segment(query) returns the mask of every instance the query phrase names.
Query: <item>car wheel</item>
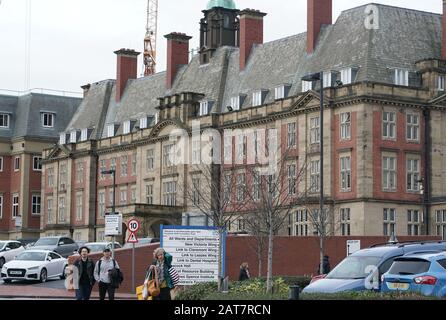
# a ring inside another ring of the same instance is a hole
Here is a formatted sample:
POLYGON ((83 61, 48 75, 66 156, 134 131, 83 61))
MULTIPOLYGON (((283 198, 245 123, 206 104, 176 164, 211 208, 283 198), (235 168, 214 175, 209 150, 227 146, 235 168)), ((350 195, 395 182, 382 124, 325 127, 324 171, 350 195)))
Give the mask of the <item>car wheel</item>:
POLYGON ((39 279, 41 283, 45 283, 47 280, 47 271, 44 267, 41 271, 40 275, 40 279, 39 279))
POLYGON ((60 277, 61 280, 64 280, 66 277, 67 266, 68 267, 66 264, 63 269, 63 271, 60 277))
POLYGON ((7 284, 9 284, 13 281, 10 279, 4 279, 3 282, 7 284))
POLYGON ((5 263, 5 259, 3 258, 4 257, 0 258, 0 270, 2 268, 5 263))

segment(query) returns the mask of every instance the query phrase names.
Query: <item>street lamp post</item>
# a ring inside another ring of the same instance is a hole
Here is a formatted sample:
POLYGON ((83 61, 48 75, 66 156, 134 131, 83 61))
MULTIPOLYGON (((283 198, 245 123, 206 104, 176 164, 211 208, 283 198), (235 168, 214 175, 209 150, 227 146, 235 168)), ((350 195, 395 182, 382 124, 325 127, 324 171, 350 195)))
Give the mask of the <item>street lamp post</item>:
MULTIPOLYGON (((113 178, 113 190, 112 209, 112 213, 113 215, 116 214, 115 209, 115 198, 116 200, 115 191, 116 184, 115 182, 116 174, 116 170, 113 169, 111 170, 102 171, 102 174, 112 174, 113 178)), ((111 247, 112 253, 112 257, 114 260, 115 256, 115 235, 113 235, 112 238, 112 249, 111 247)))
POLYGON ((320 184, 319 189, 320 193, 319 210, 319 215, 320 249, 321 249, 320 270, 321 274, 323 271, 323 265, 324 245, 323 240, 325 236, 325 222, 326 218, 323 214, 324 200, 324 191, 323 187, 324 179, 324 155, 323 151, 324 117, 324 93, 323 74, 323 70, 321 72, 304 76, 301 80, 311 82, 316 81, 320 81, 320 184))

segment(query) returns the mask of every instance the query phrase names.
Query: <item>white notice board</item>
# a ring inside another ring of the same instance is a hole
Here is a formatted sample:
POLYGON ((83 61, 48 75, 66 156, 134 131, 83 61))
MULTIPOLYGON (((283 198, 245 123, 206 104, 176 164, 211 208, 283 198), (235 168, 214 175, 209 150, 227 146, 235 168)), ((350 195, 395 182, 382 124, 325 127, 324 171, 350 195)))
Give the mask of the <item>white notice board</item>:
MULTIPOLYGON (((192 285, 197 283, 210 282, 218 282, 218 264, 219 242, 219 229, 215 227, 165 226, 161 226, 161 247, 165 249, 173 258, 172 264, 178 272, 180 276, 180 281, 179 285, 192 285)), ((225 257, 225 252, 226 234, 223 232, 222 239, 222 256, 225 257)), ((225 263, 223 258, 223 263, 222 274, 225 275, 225 263)))

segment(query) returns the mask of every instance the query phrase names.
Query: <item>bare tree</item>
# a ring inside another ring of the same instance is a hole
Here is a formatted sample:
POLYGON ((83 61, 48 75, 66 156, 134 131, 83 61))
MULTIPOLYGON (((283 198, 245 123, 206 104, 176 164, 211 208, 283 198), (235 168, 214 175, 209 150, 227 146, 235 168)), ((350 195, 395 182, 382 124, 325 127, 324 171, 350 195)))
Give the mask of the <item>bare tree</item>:
POLYGON ((184 195, 185 199, 188 203, 188 207, 196 212, 205 216, 219 229, 220 241, 218 258, 219 260, 219 268, 218 273, 219 275, 218 288, 221 292, 222 251, 223 239, 223 234, 228 226, 234 219, 236 212, 242 211, 245 204, 232 201, 231 194, 234 187, 234 179, 231 171, 225 171, 223 165, 217 164, 198 164, 192 166, 187 177, 188 181, 185 185, 184 190, 184 195))
POLYGON ((273 284, 272 280, 273 268, 274 237, 279 234, 292 211, 296 206, 298 200, 304 198, 305 192, 299 191, 305 189, 303 186, 299 187, 304 180, 306 172, 306 161, 298 168, 298 157, 290 157, 287 150, 278 161, 275 170, 261 170, 267 168, 261 168, 253 166, 249 167, 248 171, 252 180, 251 188, 247 188, 246 193, 250 201, 249 212, 246 213, 246 221, 252 233, 258 236, 264 235, 268 238, 267 251, 267 293, 271 293, 273 284))

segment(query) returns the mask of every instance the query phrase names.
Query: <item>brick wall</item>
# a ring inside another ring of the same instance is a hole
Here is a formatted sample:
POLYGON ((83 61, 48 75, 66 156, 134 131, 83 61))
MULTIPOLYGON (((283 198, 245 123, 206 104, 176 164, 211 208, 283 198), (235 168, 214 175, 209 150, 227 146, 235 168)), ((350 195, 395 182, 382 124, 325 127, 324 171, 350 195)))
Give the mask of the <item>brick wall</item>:
MULTIPOLYGON (((318 237, 277 237, 274 242, 275 250, 273 261, 273 274, 294 276, 315 274, 319 261, 318 237)), ((232 281, 238 279, 240 264, 245 261, 249 263, 251 275, 257 277, 258 275, 258 262, 255 249, 256 245, 255 239, 251 237, 238 236, 231 236, 227 238, 226 273, 232 281)), ((326 246, 326 252, 330 257, 330 261, 332 268, 346 257, 346 240, 361 240, 361 248, 366 248, 373 244, 386 242, 389 237, 332 237, 327 239, 326 246)), ((144 280, 145 272, 152 260, 152 253, 158 246, 157 244, 141 247, 135 249, 135 280, 136 286, 141 285, 144 280)), ((115 256, 124 274, 124 281, 122 287, 118 289, 118 292, 125 293, 131 293, 132 277, 131 273, 132 253, 132 249, 119 249, 115 251, 115 256)), ((440 240, 440 237, 399 237, 399 241, 422 240, 440 240)), ((262 271, 264 277, 266 273, 266 252, 265 250, 262 271)), ((96 254, 91 257, 96 261, 103 255, 101 254, 96 254)), ((97 285, 93 290, 98 290, 97 285)))

